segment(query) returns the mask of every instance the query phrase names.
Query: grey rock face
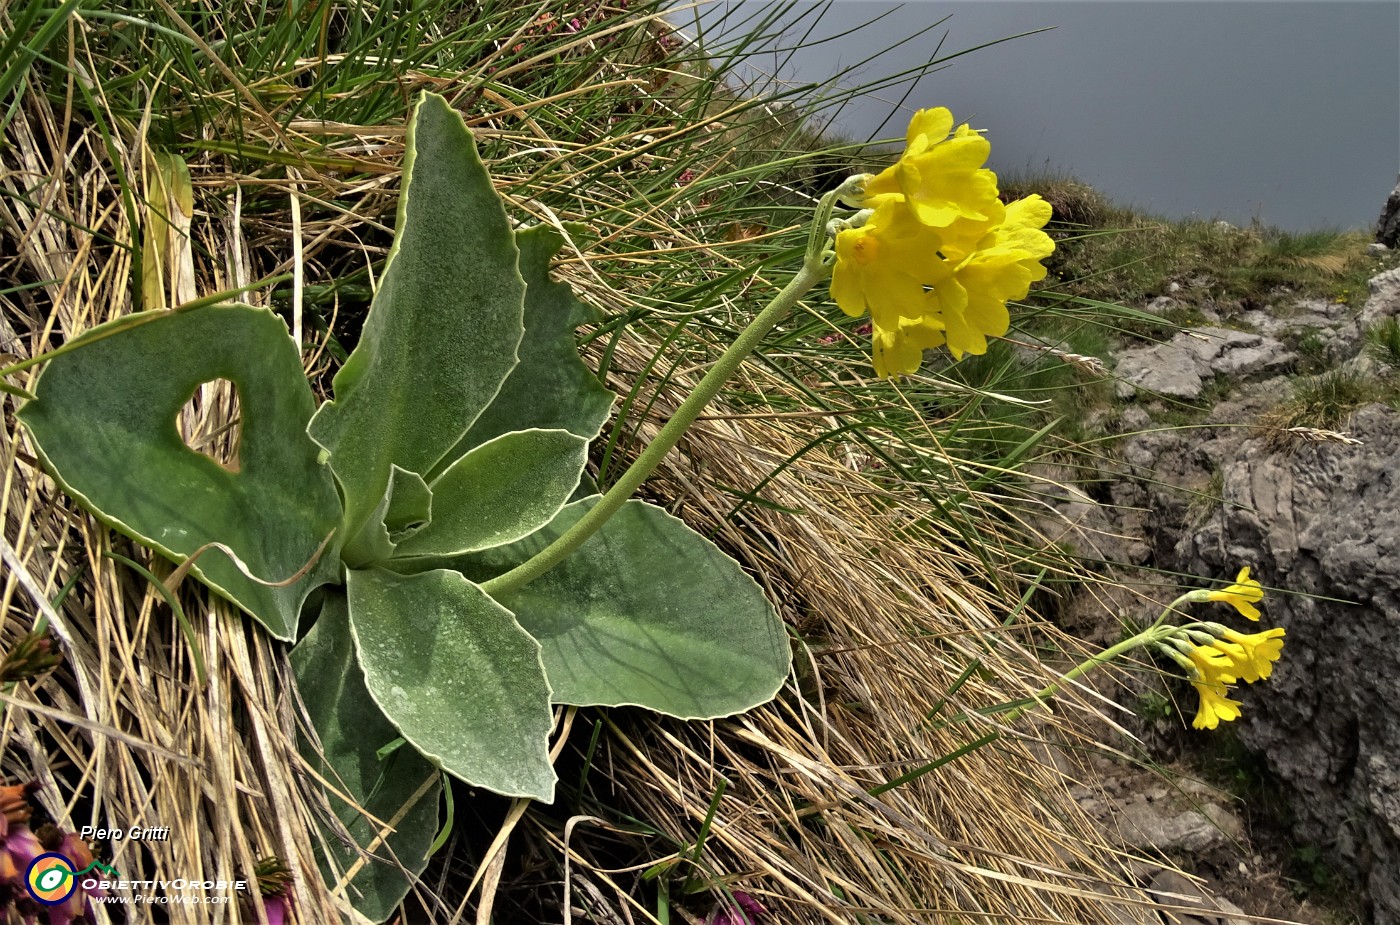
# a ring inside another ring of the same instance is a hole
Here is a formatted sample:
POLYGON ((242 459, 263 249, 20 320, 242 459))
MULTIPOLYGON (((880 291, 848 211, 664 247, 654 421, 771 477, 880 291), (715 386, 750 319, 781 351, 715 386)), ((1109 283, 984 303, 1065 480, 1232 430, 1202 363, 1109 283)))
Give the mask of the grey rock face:
POLYGON ((1144 486, 1156 515, 1150 529, 1157 566, 1203 575, 1229 577, 1246 564, 1265 585, 1292 591, 1267 595, 1262 626, 1283 626, 1287 632, 1284 654, 1269 682, 1243 687, 1244 715, 1235 726, 1240 738, 1290 790, 1298 837, 1330 852, 1364 881, 1378 925, 1400 924, 1400 481, 1394 466, 1400 455, 1400 413, 1374 404, 1355 414, 1350 431, 1363 446, 1319 442, 1286 454, 1271 452, 1260 438, 1241 431, 1220 431, 1204 441, 1175 434, 1147 435, 1130 440, 1124 457, 1150 478, 1197 489, 1217 469, 1223 480, 1223 507, 1191 526, 1181 496, 1144 486))
POLYGON ((1358 318, 1359 324, 1364 328, 1390 317, 1400 316, 1400 266, 1372 277, 1368 284, 1370 295, 1358 318))
POLYGON ((1080 802, 1088 811, 1099 816, 1119 837, 1124 847, 1138 851, 1155 851, 1174 856, 1195 857, 1227 846, 1243 837, 1244 829, 1238 817, 1225 806, 1223 795, 1193 781, 1185 781, 1179 794, 1161 785, 1145 791, 1128 793, 1100 811, 1092 803, 1080 802))
POLYGON ((1203 389, 1204 381, 1190 351, 1183 346, 1176 345, 1174 337, 1173 342, 1126 351, 1119 358, 1115 373, 1121 378, 1115 389, 1120 397, 1132 396, 1135 387, 1177 398, 1194 399, 1199 397, 1203 389))
MULTIPOLYGON (((1242 743, 1264 761, 1288 799, 1296 838, 1358 876, 1376 925, 1400 925, 1400 470, 1400 413, 1379 403, 1356 411, 1346 429, 1360 446, 1325 440, 1278 451, 1253 429, 1238 426, 1138 433, 1122 441, 1118 452, 1130 475, 1111 490, 1114 503, 1146 523, 1140 527, 1154 567, 1227 580, 1246 564, 1264 585, 1287 590, 1266 594, 1262 625, 1252 629, 1232 612, 1203 615, 1245 631, 1282 625, 1287 633, 1283 656, 1269 681, 1238 688, 1244 716, 1232 725, 1242 743), (1199 499, 1218 485, 1224 504, 1203 511, 1199 499)), ((1177 337, 1168 343, 1126 353, 1117 370, 1132 384, 1190 398, 1213 376, 1228 376, 1240 386, 1211 412, 1208 424, 1249 425, 1287 394, 1286 378, 1262 378, 1288 358, 1282 342, 1298 343, 1298 332, 1312 332, 1335 348, 1334 364, 1360 369, 1362 331, 1383 319, 1400 316, 1400 268, 1373 277, 1368 301, 1356 319, 1344 307, 1319 299, 1249 313, 1241 319, 1261 332, 1252 336, 1209 328, 1206 342, 1177 337)), ((1134 532, 1127 515, 1118 515, 1119 532, 1134 532)))
POLYGON ((1194 399, 1200 396, 1207 381, 1219 375, 1235 378, 1281 371, 1295 362, 1296 356, 1279 341, 1267 335, 1221 328, 1208 327, 1179 333, 1166 343, 1124 351, 1119 358, 1115 372, 1120 378, 1116 388, 1120 397, 1128 397, 1138 388, 1176 398, 1194 399))
POLYGON ((1391 193, 1383 207, 1379 218, 1376 238, 1377 242, 1384 244, 1388 247, 1400 246, 1400 181, 1391 193))

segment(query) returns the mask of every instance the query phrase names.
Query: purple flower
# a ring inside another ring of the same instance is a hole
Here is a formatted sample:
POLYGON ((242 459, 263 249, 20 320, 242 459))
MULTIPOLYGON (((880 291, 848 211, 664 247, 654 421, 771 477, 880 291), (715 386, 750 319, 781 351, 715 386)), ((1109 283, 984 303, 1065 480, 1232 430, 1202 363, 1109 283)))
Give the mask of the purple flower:
POLYGON ((734 891, 732 895, 733 905, 722 905, 713 910, 706 921, 706 925, 758 925, 762 917, 766 915, 766 910, 748 893, 741 891, 734 891))
MULTIPOLYGON (((71 832, 63 832, 51 826, 44 826, 43 831, 43 844, 50 850, 56 851, 66 857, 76 870, 82 870, 90 866, 94 859, 89 845, 71 832)), ((82 882, 91 882, 90 878, 84 877, 66 900, 56 905, 48 907, 48 918, 50 925, 66 925, 90 911, 91 906, 88 896, 106 896, 105 888, 94 885, 91 889, 81 886, 82 882)))
POLYGON ((267 925, 283 925, 289 908, 289 899, 284 895, 272 895, 263 897, 267 925))
POLYGON ((22 890, 24 878, 30 865, 38 855, 43 854, 43 848, 35 835, 24 823, 13 823, 4 815, 0 815, 0 881, 9 882, 22 890))

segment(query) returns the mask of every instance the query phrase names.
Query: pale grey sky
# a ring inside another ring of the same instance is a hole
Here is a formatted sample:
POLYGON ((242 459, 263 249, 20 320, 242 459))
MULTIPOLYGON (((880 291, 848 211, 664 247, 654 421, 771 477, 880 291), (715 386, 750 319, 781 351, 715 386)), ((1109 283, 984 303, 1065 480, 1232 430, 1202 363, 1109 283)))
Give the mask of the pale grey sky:
MULTIPOLYGON (((1192 214, 1246 224, 1254 217, 1289 230, 1371 226, 1400 172, 1400 2, 1215 2, 1012 0, 892 3, 836 0, 814 26, 816 3, 797 4, 788 17, 802 19, 789 36, 811 29, 809 41, 833 36, 887 13, 879 23, 795 52, 778 48, 753 58, 751 64, 796 81, 828 81, 835 72, 943 20, 937 27, 841 80, 848 85, 863 83, 989 42, 1047 27, 1054 29, 972 51, 919 80, 899 115, 885 123, 903 88, 886 89, 836 113, 835 127, 857 137, 902 135, 909 110, 940 105, 987 133, 993 144, 992 167, 1004 173, 1046 168, 1075 174, 1116 199, 1173 218, 1192 214)), ((769 0, 730 0, 706 8, 707 19, 729 12, 730 23, 774 8, 769 0)))

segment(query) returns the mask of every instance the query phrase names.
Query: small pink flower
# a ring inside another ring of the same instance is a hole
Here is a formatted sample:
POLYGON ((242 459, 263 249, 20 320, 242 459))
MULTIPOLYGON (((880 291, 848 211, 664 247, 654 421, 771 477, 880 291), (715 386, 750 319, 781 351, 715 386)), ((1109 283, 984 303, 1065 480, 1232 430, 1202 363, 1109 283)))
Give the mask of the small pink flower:
POLYGON ((741 891, 734 891, 732 895, 734 905, 727 906, 722 905, 713 910, 706 921, 706 925, 759 925, 760 919, 766 915, 766 910, 748 893, 741 891))
POLYGON ((284 895, 272 895, 263 897, 267 925, 284 925, 285 919, 289 910, 290 900, 284 895))
MULTIPOLYGON (((91 875, 79 879, 78 885, 67 899, 60 903, 47 908, 49 925, 67 925, 89 912, 91 907, 88 896, 106 896, 106 889, 95 885, 89 890, 82 883, 95 883, 91 875)), ((71 832, 64 833, 52 826, 44 826, 43 831, 43 844, 47 849, 62 854, 73 866, 75 871, 82 871, 93 863, 93 856, 89 845, 71 832)))
POLYGON ((17 887, 22 889, 23 881, 30 865, 44 850, 34 833, 24 823, 11 823, 6 816, 0 814, 0 881, 11 882, 17 887))

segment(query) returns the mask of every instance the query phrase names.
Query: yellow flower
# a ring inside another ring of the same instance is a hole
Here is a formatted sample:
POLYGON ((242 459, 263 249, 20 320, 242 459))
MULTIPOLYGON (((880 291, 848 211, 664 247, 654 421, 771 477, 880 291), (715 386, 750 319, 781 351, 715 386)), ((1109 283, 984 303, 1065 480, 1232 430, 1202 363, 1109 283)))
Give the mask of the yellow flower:
POLYGON ((923 350, 942 345, 945 341, 940 320, 930 317, 920 319, 898 318, 895 327, 888 329, 872 322, 872 354, 873 364, 877 375, 884 378, 899 374, 910 374, 916 372, 921 363, 923 350))
POLYGON ((1188 669, 1191 683, 1199 695, 1200 707, 1192 726, 1198 729, 1215 729, 1221 720, 1229 721, 1239 717, 1241 703, 1228 699, 1229 685, 1238 680, 1235 662, 1229 654, 1213 647, 1190 644, 1184 639, 1172 640, 1183 655, 1172 655, 1188 669))
POLYGON ((934 282, 941 273, 941 260, 937 254, 941 241, 939 235, 916 221, 897 199, 882 202, 861 226, 840 231, 835 242, 836 257, 831 279, 831 295, 846 315, 858 317, 869 311, 874 321, 887 328, 895 327, 893 319, 900 316, 914 318, 922 317, 924 287, 934 282))
POLYGON ((1214 684, 1194 679, 1192 683, 1199 695, 1200 703, 1197 715, 1192 723, 1195 729, 1216 729, 1221 720, 1230 721, 1239 718, 1241 703, 1227 698, 1228 688, 1223 684, 1214 684))
POLYGON ((1242 615, 1251 620, 1258 621, 1261 613, 1252 605, 1263 599, 1263 590, 1259 582, 1249 578, 1250 569, 1246 566, 1241 569, 1237 576, 1235 583, 1223 590, 1209 592, 1206 596, 1206 600, 1230 603, 1242 615))
POLYGON ((1220 650, 1213 646, 1192 645, 1184 651, 1193 668, 1192 677, 1199 678, 1205 683, 1211 685, 1220 685, 1237 683, 1236 663, 1229 653, 1220 650))
POLYGON ((836 259, 831 278, 831 295, 843 312, 856 318, 869 311, 872 321, 873 359, 877 375, 884 377, 917 371, 924 349, 944 343, 942 319, 928 312, 925 290, 950 277, 951 267, 937 254, 942 242, 938 233, 918 222, 899 199, 889 198, 880 203, 862 226, 838 232, 836 239, 836 259))
POLYGON ((950 134, 954 122, 948 110, 941 108, 916 112, 909 128, 908 147, 897 164, 866 182, 861 203, 871 208, 863 225, 837 232, 831 284, 832 299, 851 317, 871 313, 873 363, 881 378, 918 370, 924 349, 946 344, 954 357, 987 352, 987 337, 1004 335, 1010 326, 1006 301, 1026 297, 1031 283, 1046 276, 1040 261, 1054 250, 1054 243, 1042 229, 1051 216, 1050 205, 1035 195, 1004 206, 997 198, 996 175, 982 166, 991 147, 965 124, 950 134))
POLYGON ((919 222, 934 228, 944 228, 960 218, 985 220, 997 204, 997 181, 994 172, 982 167, 990 153, 990 143, 964 123, 953 132, 953 116, 947 108, 939 107, 915 112, 909 125, 906 148, 898 162, 880 173, 867 183, 865 193, 868 204, 872 205, 886 197, 903 197, 919 222))
POLYGON ((1215 647, 1230 654, 1241 677, 1246 683, 1268 678, 1272 671, 1272 663, 1279 659, 1285 633, 1284 628, 1274 628, 1260 633, 1245 634, 1226 628, 1223 633, 1223 639, 1216 642, 1215 647))
POLYGON ((959 360, 964 353, 982 355, 987 349, 986 336, 1003 336, 1010 326, 1006 301, 1025 298, 1031 283, 1045 277, 1046 271, 1039 261, 1054 251, 1054 241, 1041 229, 1051 219, 1051 206, 1037 194, 1004 206, 998 203, 986 222, 959 222, 948 228, 941 253, 954 265, 952 276, 926 295, 931 311, 941 319, 950 352, 959 360))

